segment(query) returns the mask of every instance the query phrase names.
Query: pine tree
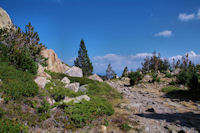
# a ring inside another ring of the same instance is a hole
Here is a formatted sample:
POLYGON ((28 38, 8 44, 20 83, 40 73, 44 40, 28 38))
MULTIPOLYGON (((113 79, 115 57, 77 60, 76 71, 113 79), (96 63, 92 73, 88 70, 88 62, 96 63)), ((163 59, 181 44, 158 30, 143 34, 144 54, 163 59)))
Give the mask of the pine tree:
POLYGON ((122 77, 128 77, 128 68, 127 65, 124 69, 123 74, 122 72, 122 77))
POLYGON ((92 74, 93 70, 93 67, 91 62, 87 53, 87 50, 83 39, 82 41, 81 39, 80 46, 78 53, 78 56, 74 62, 74 65, 82 69, 83 73, 84 76, 88 76, 92 74))
POLYGON ((116 74, 112 68, 111 64, 109 64, 107 68, 106 73, 107 79, 113 79, 116 75, 116 74))

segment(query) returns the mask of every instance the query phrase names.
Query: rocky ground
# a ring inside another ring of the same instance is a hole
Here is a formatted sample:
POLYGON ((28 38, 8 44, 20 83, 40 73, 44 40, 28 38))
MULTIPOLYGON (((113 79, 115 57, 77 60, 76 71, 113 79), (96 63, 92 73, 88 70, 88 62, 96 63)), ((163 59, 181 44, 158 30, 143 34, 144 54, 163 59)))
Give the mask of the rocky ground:
POLYGON ((108 84, 115 88, 120 92, 121 92, 126 100, 119 104, 116 110, 120 111, 122 114, 126 114, 129 121, 131 122, 133 129, 138 129, 129 131, 132 132, 136 132, 159 133, 185 133, 183 132, 190 133, 196 133, 200 132, 200 102, 196 101, 194 102, 190 100, 188 101, 167 98, 161 90, 163 87, 168 86, 168 82, 154 83, 147 83, 149 82, 139 84, 133 87, 128 87, 128 81, 114 80, 116 81, 108 81, 108 84))

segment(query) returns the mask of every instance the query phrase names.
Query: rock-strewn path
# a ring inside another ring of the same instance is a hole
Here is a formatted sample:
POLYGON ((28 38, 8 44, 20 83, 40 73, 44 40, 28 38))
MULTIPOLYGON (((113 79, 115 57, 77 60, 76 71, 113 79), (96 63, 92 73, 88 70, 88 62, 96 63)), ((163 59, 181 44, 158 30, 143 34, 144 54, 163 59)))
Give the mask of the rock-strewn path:
POLYGON ((122 81, 108 81, 109 84, 123 94, 124 98, 129 102, 120 103, 118 107, 127 112, 128 111, 130 121, 137 121, 138 123, 137 128, 143 129, 143 132, 154 133, 167 133, 171 132, 174 133, 179 132, 196 133, 200 132, 200 103, 198 102, 175 101, 168 98, 164 97, 164 93, 160 91, 163 87, 167 85, 167 83, 156 84, 144 83, 138 85, 133 87, 126 87, 122 81))

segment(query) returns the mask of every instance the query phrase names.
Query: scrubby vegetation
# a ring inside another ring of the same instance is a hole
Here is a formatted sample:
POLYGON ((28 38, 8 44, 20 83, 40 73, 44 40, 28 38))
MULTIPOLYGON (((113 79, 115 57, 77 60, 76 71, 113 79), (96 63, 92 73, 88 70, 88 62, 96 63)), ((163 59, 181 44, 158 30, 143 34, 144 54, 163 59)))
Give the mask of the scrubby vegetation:
POLYGON ((130 85, 132 85, 132 86, 136 84, 141 80, 142 80, 142 74, 139 73, 141 72, 131 72, 129 75, 130 81, 130 85))
POLYGON ((34 96, 38 94, 38 87, 36 83, 34 81, 34 76, 31 74, 27 72, 24 72, 20 70, 18 70, 13 66, 9 66, 7 62, 0 62, 0 79, 1 79, 3 83, 0 87, 0 92, 4 93, 3 94, 3 96, 6 100, 13 99, 19 99, 23 97, 30 97, 34 96))

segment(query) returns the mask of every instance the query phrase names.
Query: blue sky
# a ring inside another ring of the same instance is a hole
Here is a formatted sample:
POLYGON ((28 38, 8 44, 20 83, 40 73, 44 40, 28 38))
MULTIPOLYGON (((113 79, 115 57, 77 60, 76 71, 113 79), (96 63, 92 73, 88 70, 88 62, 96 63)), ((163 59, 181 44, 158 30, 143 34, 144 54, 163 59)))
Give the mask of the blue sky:
POLYGON ((161 56, 169 59, 173 56, 178 58, 179 57, 187 52, 190 52, 196 62, 200 61, 200 35, 200 0, 117 0, 0 0, 0 7, 6 10, 15 24, 23 29, 28 22, 31 22, 37 32, 39 33, 42 44, 43 43, 49 48, 53 49, 63 61, 71 65, 73 64, 72 60, 77 56, 77 52, 79 48, 80 40, 84 39, 90 57, 93 63, 95 72, 100 74, 104 73, 108 63, 111 63, 115 71, 120 74, 123 69, 126 65, 131 69, 135 70, 139 66, 144 57, 155 50, 161 53, 161 56))

